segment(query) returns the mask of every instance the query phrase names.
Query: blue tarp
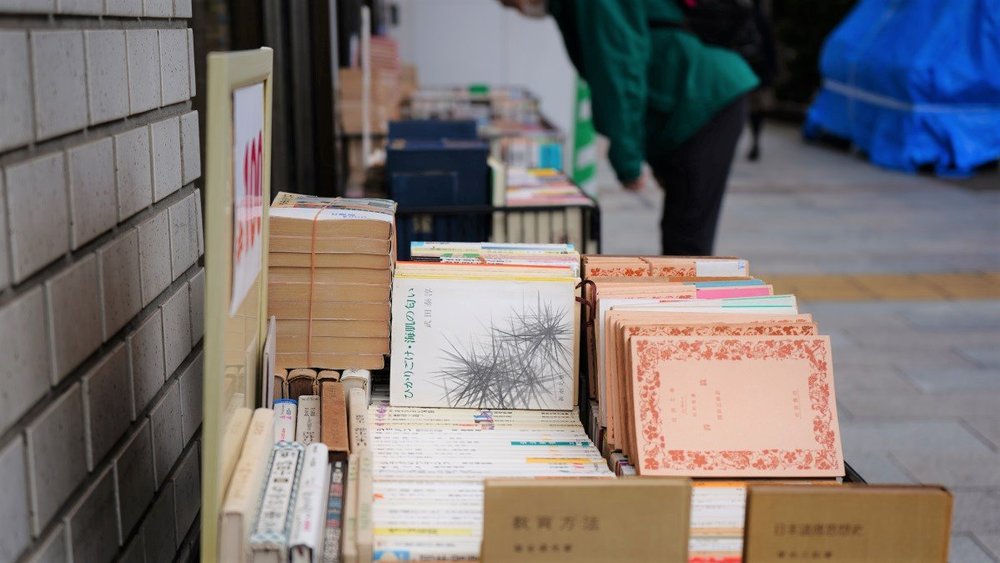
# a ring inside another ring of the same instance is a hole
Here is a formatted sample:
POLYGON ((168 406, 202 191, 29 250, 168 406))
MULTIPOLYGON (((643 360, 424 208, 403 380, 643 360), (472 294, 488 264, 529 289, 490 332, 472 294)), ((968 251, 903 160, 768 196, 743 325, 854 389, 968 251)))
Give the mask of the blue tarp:
POLYGON ((890 168, 909 171, 928 165, 941 175, 966 175, 977 166, 1000 158, 1000 0, 859 0, 857 6, 826 40, 821 56, 820 67, 824 83, 808 113, 804 131, 808 138, 824 133, 849 140, 868 153, 874 163, 890 168))

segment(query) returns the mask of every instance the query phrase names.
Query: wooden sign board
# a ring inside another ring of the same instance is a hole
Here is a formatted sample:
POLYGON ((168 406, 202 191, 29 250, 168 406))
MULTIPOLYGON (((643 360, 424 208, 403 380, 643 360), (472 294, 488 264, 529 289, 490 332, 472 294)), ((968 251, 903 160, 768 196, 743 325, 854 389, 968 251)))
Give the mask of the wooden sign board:
POLYGON ((482 559, 484 563, 509 562, 604 562, 611 561, 687 563, 691 489, 689 480, 676 478, 644 478, 640 479, 499 479, 486 481, 485 490, 482 559))
POLYGON ((933 486, 893 486, 845 485, 841 487, 820 487, 752 485, 748 491, 744 562, 752 563, 947 563, 952 505, 952 495, 944 488, 933 486))
POLYGON ((272 50, 265 48, 253 51, 209 54, 206 124, 205 217, 206 277, 204 357, 204 411, 202 461, 201 562, 217 562, 219 510, 257 400, 263 345, 266 336, 268 205, 270 191, 272 50))

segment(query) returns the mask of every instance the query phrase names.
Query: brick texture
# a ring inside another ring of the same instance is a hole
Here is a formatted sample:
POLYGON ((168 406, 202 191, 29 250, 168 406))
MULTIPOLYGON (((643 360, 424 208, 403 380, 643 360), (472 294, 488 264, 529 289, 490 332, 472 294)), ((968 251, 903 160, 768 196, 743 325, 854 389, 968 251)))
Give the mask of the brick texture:
POLYGON ((175 511, 175 529, 177 533, 177 541, 179 542, 192 526, 200 509, 201 490, 200 485, 200 460, 198 446, 190 448, 177 465, 177 469, 170 480, 173 484, 175 511))
POLYGON ((68 527, 72 547, 73 561, 109 561, 117 551, 120 542, 118 514, 115 508, 115 492, 113 475, 111 467, 107 467, 67 515, 65 522, 68 527))
POLYGON ((52 519, 73 490, 81 483, 87 473, 82 396, 79 385, 74 385, 71 389, 55 400, 26 430, 28 457, 29 491, 32 501, 32 527, 35 534, 39 533, 52 519))
POLYGON ((128 30, 126 33, 127 51, 128 81, 130 108, 131 113, 138 113, 159 107, 161 102, 159 52, 158 35, 156 30, 128 30))
POLYGON ((168 391, 152 409, 149 416, 151 426, 153 443, 154 471, 158 487, 162 485, 171 469, 176 462, 183 448, 183 442, 180 400, 178 385, 175 381, 170 387, 168 391))
POLYGON ((76 147, 67 151, 67 156, 72 248, 76 249, 101 234, 113 228, 117 224, 115 179, 114 146, 111 138, 106 138, 76 147))
POLYGON ((85 36, 89 118, 89 124, 96 124, 127 116, 129 109, 125 32, 121 30, 110 30, 106 31, 85 31, 85 36))
POLYGON ((0 309, 0 342, 4 342, 4 362, 0 362, 0 434, 13 424, 45 394, 50 384, 50 363, 49 340, 46 322, 44 290, 37 287, 0 309))
POLYGON ((163 209, 150 219, 139 225, 140 276, 143 306, 147 305, 168 287, 172 279, 169 222, 169 209, 163 209))
POLYGON ((19 31, 2 31, 0 35, 0 104, 4 110, 0 112, 0 150, 25 145, 33 139, 34 121, 29 64, 27 32, 19 31))
POLYGON ((117 189, 118 213, 119 221, 124 221, 152 203, 151 151, 148 127, 142 127, 114 136, 117 189))
POLYGON ((10 166, 6 170, 5 184, 14 282, 20 282, 69 250, 69 223, 64 153, 56 153, 10 166))
POLYGON ((122 532, 126 537, 139 522, 143 512, 152 500, 156 486, 153 467, 153 454, 150 427, 148 422, 144 421, 139 428, 122 447, 120 453, 114 458, 114 467, 122 532))
POLYGON ((29 522, 30 523, 25 466, 25 450, 22 440, 18 437, 0 451, 0 499, 5 499, 0 505, 0 561, 14 561, 30 542, 29 522))
POLYGON ((140 285, 140 276, 138 234, 137 229, 130 229, 98 250, 104 315, 103 320, 103 332, 105 341, 116 333, 142 309, 142 303, 140 285))
POLYGON ((38 139, 46 139, 74 131, 87 125, 87 104, 83 32, 75 30, 59 31, 34 31, 30 34, 33 63, 34 97, 36 132, 38 139))
POLYGON ((60 381, 94 351, 101 344, 101 298, 96 255, 90 255, 45 282, 49 308, 49 324, 52 344, 54 383, 60 381))
POLYGON ((120 344, 111 352, 89 373, 83 377, 83 389, 89 437, 88 467, 92 469, 96 464, 103 460, 112 447, 128 428, 133 416, 133 406, 130 374, 129 351, 125 344, 120 344))
POLYGON ((202 354, 204 271, 199 265, 204 246, 199 185, 201 171, 198 114, 191 109, 195 75, 190 0, 0 0, 0 487, 0 562, 172 561, 185 555, 181 541, 196 522, 200 504, 199 432, 202 416, 202 354))
POLYGON ((171 563, 176 549, 175 509, 172 483, 168 482, 160 492, 143 525, 143 531, 147 563, 171 563))

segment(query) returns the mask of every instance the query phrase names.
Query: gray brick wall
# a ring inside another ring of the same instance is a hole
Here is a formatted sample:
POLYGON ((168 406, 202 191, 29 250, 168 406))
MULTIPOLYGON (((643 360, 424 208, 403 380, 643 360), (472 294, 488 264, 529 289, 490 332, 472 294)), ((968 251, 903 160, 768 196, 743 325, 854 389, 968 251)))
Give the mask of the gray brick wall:
POLYGON ((203 237, 201 216, 199 114, 192 110, 194 56, 190 28, 191 0, 0 0, 0 563, 19 561, 169 561, 189 551, 196 534, 200 497, 200 434, 202 399, 203 237))

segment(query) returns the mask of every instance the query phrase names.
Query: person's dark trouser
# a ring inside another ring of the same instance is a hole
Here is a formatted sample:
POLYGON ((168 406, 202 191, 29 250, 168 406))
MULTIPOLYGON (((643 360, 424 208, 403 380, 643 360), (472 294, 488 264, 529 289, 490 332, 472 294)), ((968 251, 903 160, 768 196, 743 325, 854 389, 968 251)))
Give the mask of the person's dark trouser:
POLYGON ((721 206, 737 142, 746 121, 746 97, 742 96, 721 110, 692 137, 681 145, 658 158, 648 159, 654 175, 665 192, 661 225, 662 254, 667 255, 711 255, 721 206))

